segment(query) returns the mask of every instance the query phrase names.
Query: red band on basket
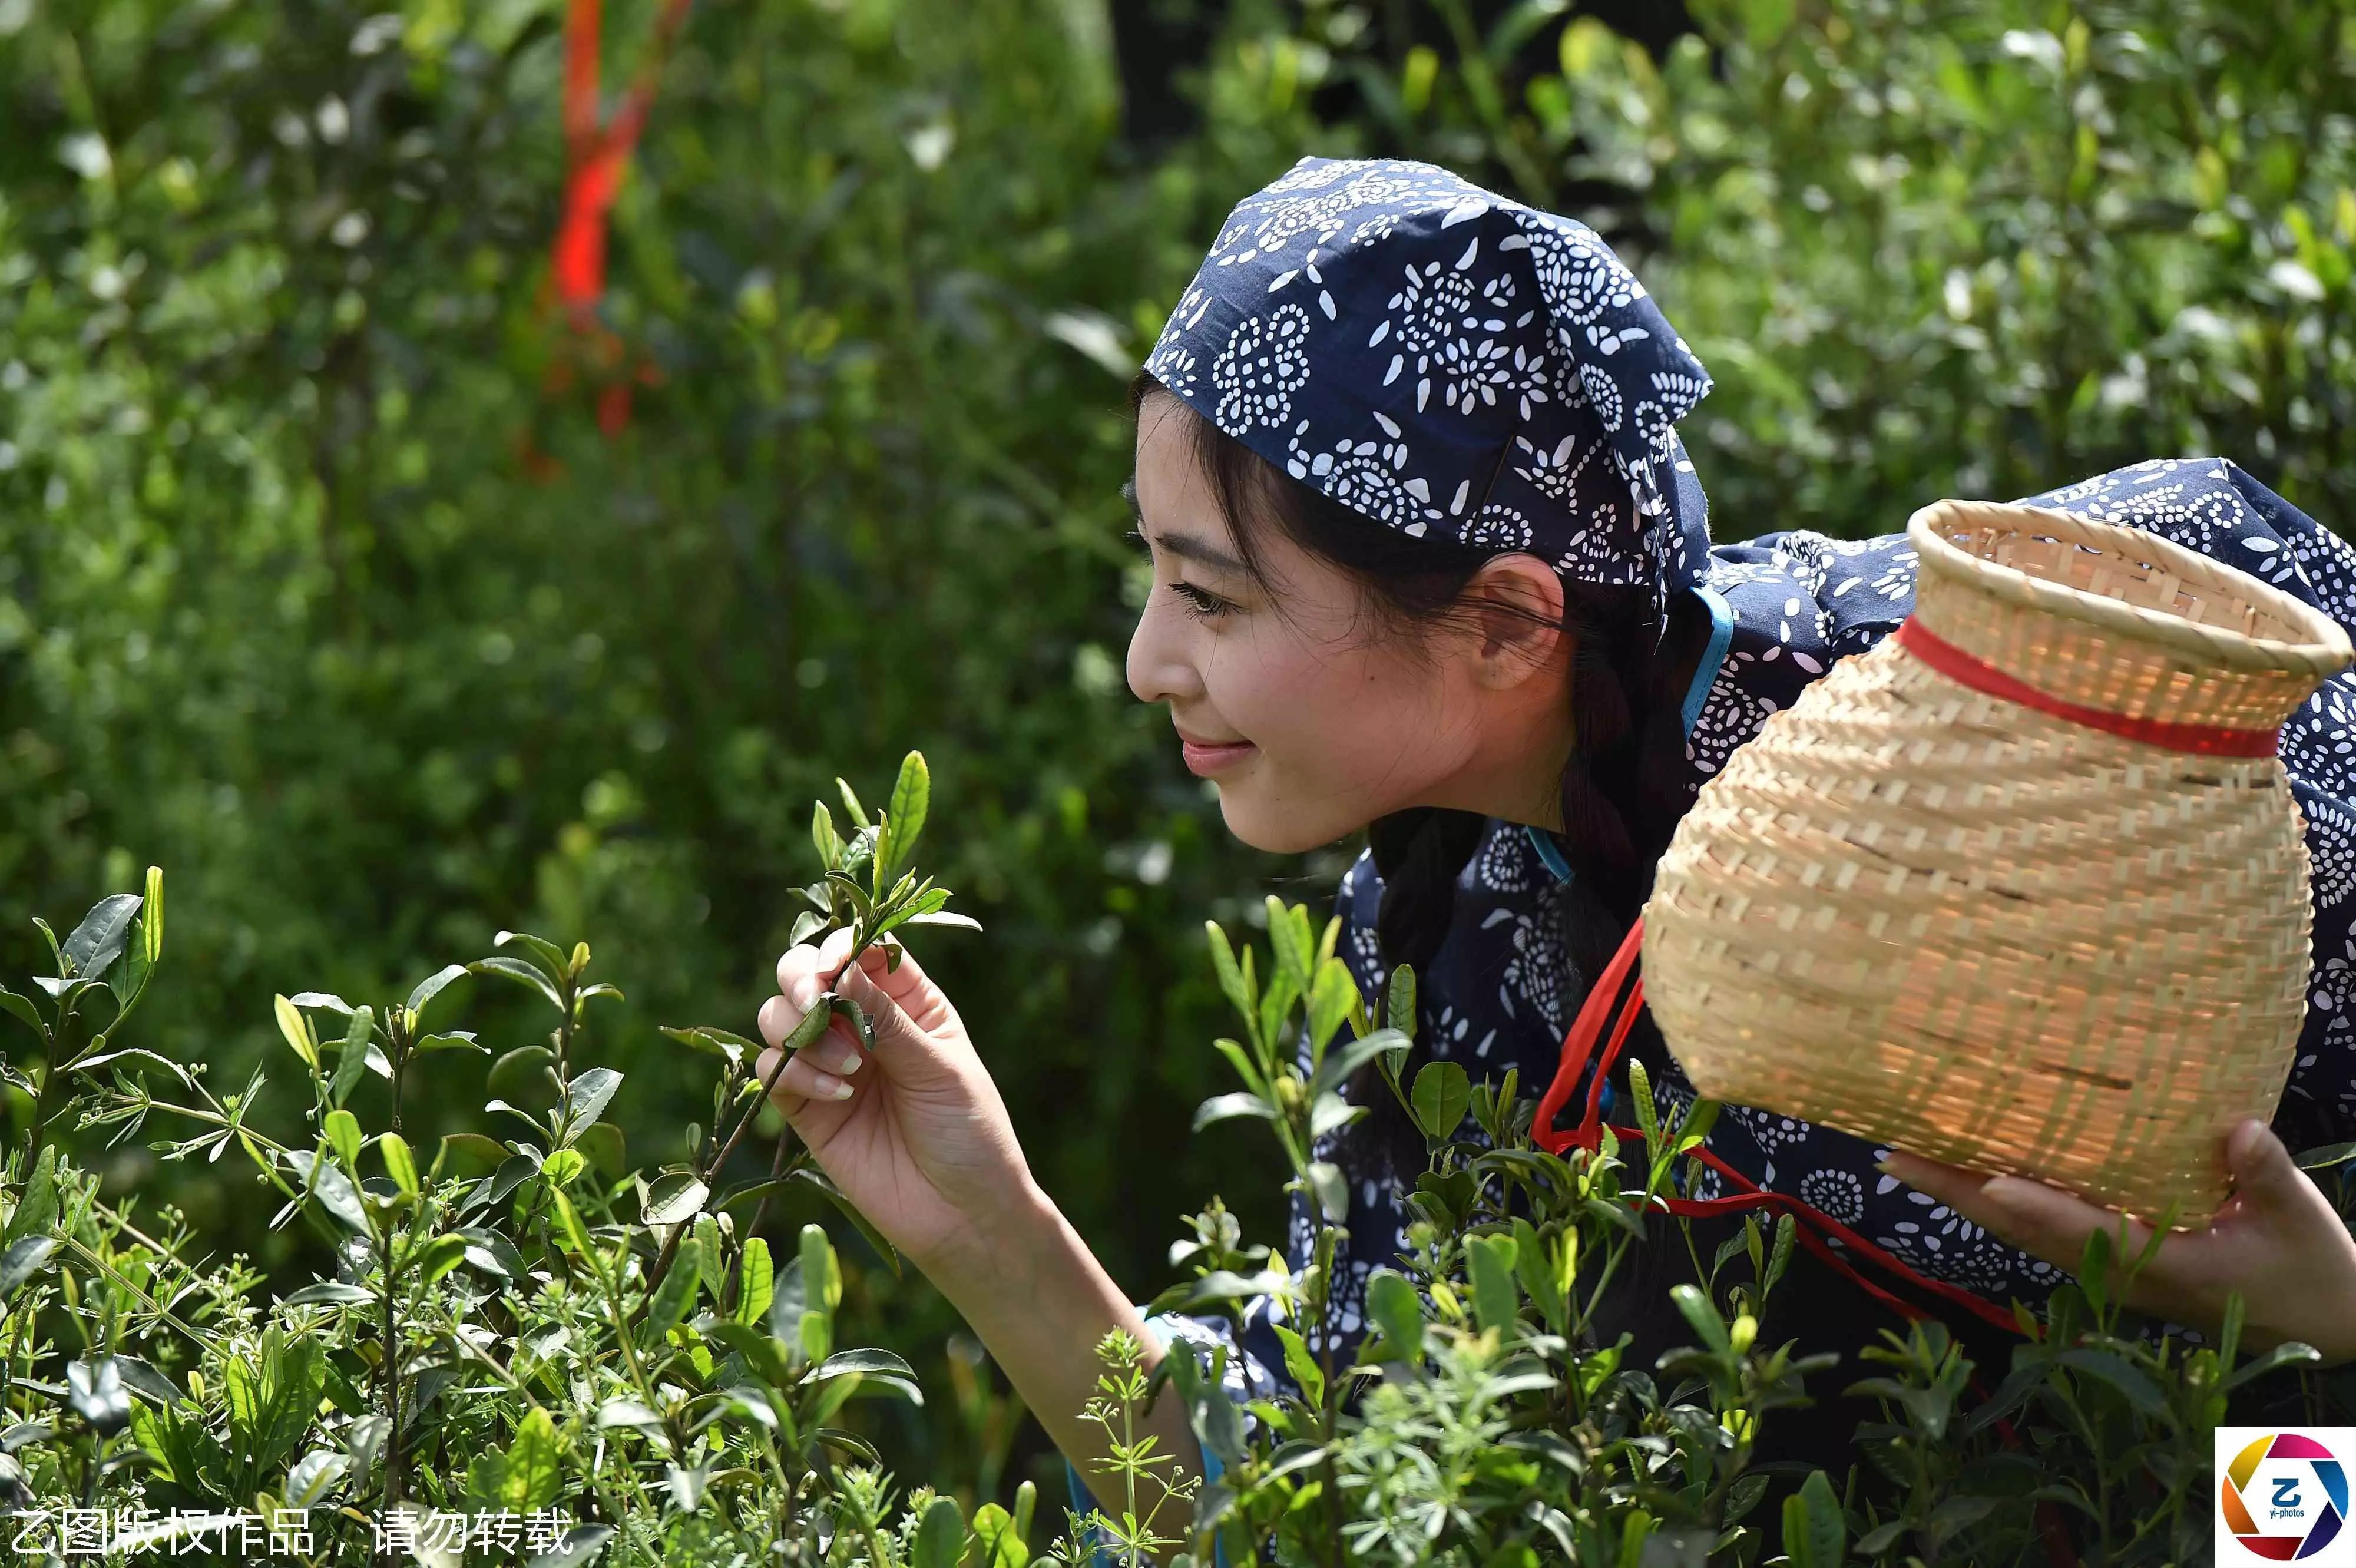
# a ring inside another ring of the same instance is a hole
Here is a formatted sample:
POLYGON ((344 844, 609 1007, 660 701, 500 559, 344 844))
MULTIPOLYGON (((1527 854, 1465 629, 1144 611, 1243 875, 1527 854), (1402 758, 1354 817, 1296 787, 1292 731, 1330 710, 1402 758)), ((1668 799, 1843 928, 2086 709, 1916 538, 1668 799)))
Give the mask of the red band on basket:
POLYGON ((2190 754, 2243 757, 2271 757, 2278 752, 2279 732, 2141 719, 2070 702, 2038 690, 1936 636, 1912 615, 1899 627, 1894 639, 1925 664, 1969 688, 2080 725, 2164 748, 2190 754))

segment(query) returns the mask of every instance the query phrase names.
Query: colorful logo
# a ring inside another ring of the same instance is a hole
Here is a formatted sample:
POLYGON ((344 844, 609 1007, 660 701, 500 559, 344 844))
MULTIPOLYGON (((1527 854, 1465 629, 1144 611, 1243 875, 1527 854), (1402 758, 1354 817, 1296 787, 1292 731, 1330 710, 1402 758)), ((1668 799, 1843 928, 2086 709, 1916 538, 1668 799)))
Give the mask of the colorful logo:
POLYGON ((2259 1433, 2244 1443, 2245 1431, 2230 1439, 2222 1428, 2218 1454, 2221 1524, 2244 1550, 2264 1560, 2314 1562, 2341 1535, 2351 1508, 2347 1474, 2332 1449, 2316 1435, 2295 1433, 2259 1433))

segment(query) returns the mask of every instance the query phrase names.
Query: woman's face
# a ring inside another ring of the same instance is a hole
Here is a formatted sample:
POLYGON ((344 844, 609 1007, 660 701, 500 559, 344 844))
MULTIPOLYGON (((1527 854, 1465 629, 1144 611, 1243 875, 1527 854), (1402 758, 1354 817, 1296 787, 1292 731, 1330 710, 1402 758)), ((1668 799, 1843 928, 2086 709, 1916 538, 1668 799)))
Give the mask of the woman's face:
MULTIPOLYGON (((1232 535, 1197 464, 1175 399, 1154 393, 1140 410, 1134 499, 1153 564, 1153 586, 1127 653, 1128 683, 1141 702, 1167 703, 1190 769, 1216 781, 1226 824, 1244 843, 1275 853, 1302 852, 1346 836, 1387 812, 1423 803, 1494 809, 1500 721, 1532 698, 1519 681, 1509 702, 1480 658, 1451 657, 1443 637, 1395 627, 1368 611, 1359 585, 1270 526, 1254 538, 1274 596, 1243 570, 1232 535)), ((1532 776, 1543 796, 1547 766, 1559 780, 1560 755, 1547 762, 1545 736, 1524 734, 1506 748, 1505 772, 1532 776)))

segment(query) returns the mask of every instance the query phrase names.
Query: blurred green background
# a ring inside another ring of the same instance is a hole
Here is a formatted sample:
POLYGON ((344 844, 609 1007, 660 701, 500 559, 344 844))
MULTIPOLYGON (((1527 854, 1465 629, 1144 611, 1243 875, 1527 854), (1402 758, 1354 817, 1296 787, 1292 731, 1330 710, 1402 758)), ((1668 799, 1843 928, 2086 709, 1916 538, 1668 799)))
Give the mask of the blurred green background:
MULTIPOLYGON (((381 1000, 512 926, 594 946, 600 976, 625 987, 589 1049, 629 1076, 618 1110, 637 1164, 677 1159, 711 1079, 654 1026, 700 1021, 746 1030, 809 879, 809 804, 841 775, 879 794, 905 748, 926 751, 937 789, 924 859, 989 929, 920 944, 977 1033, 1041 1177, 1127 1289, 1151 1294, 1181 1219, 1215 1191, 1273 1241, 1276 1162, 1240 1122, 1189 1136, 1192 1106, 1223 1084, 1200 921, 1248 924, 1267 891, 1323 908, 1355 843, 1287 860, 1237 846, 1120 666, 1146 576, 1121 537, 1131 437, 1121 387, 1232 204, 1305 154, 1417 156, 1604 230, 1718 378, 1687 431, 1722 540, 1787 527, 1874 534, 1941 495, 2016 495, 2146 456, 2222 452, 2335 528, 2352 519, 2351 262, 2356 215, 2356 4, 2351 1, 1692 0, 1691 5, 1128 0, 702 0, 660 60, 645 133, 610 218, 610 274, 591 330, 552 305, 548 259, 566 187, 562 0, 0 0, 0 960, 33 968, 32 914, 64 922, 154 862, 166 868, 172 944, 139 1041, 211 1068, 216 1090, 294 1066, 272 1027, 271 993, 314 988, 381 1000)), ((908 1474, 991 1485, 1037 1465, 937 1297, 871 1264, 845 1230, 854 1320, 881 1321, 936 1391, 935 1413, 884 1435, 908 1474)), ((293 1280, 308 1239, 265 1232, 245 1175, 159 1163, 137 1145, 91 1159, 293 1280)), ((405 1112, 423 1133, 481 1125, 481 1062, 445 1055, 405 1112)), ((605 108, 655 56, 655 0, 616 0, 604 14, 605 108)), ((469 1023, 505 1047, 530 1037, 516 996, 479 993, 469 1023)))

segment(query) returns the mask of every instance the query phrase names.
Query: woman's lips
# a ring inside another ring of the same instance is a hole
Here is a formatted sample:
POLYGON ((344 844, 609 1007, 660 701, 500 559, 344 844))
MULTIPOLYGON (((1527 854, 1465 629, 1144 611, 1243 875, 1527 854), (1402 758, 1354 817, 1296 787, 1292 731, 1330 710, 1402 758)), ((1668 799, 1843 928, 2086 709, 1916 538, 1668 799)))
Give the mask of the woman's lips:
POLYGON ((1257 749, 1250 742, 1207 745, 1182 740, 1183 758, 1190 771, 1199 776, 1208 777, 1231 766, 1257 749))

